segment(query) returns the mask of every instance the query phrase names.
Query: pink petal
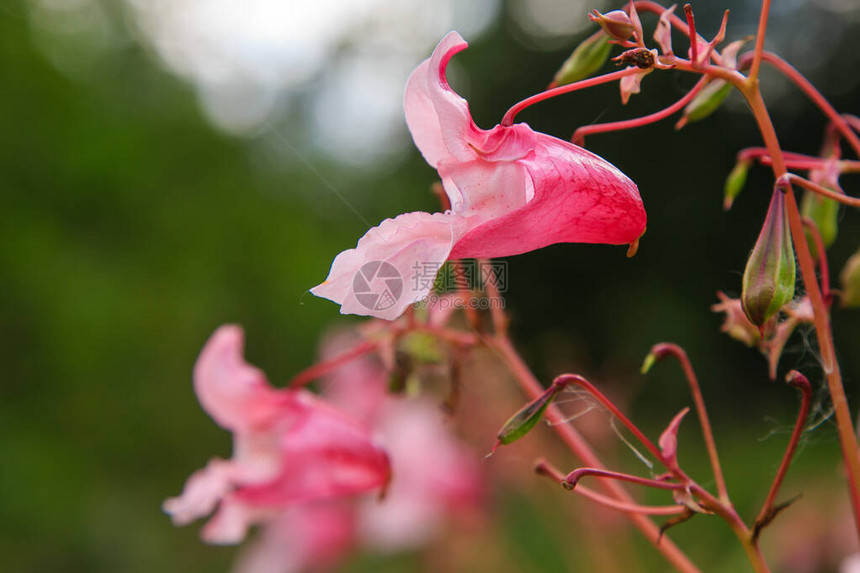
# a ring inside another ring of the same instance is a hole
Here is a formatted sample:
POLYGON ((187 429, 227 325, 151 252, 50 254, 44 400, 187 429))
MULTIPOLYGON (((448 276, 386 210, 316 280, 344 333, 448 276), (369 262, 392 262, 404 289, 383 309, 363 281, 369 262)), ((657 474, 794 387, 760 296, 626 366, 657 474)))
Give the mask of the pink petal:
POLYGON ((431 57, 420 64, 408 78, 404 99, 404 109, 408 126, 417 146, 429 164, 435 167, 444 159, 467 160, 474 157, 474 151, 468 146, 467 141, 462 135, 471 130, 477 130, 471 118, 466 101, 449 88, 445 74, 445 69, 449 60, 458 52, 466 48, 467 44, 457 32, 450 32, 441 41, 434 50, 431 57))
POLYGON ((670 18, 677 5, 673 5, 661 13, 654 34, 654 40, 660 45, 663 55, 672 55, 672 38, 671 34, 672 28, 670 18))
POLYGON ((384 221, 378 226, 369 230, 358 242, 356 248, 342 252, 335 259, 325 282, 310 290, 313 294, 341 304, 341 313, 362 315, 394 320, 410 305, 425 298, 431 290, 435 273, 425 272, 424 267, 436 265, 436 269, 447 260, 452 244, 452 223, 455 217, 450 214, 411 212, 384 221))
POLYGON ((263 372, 243 360, 244 337, 242 329, 235 325, 225 325, 215 331, 201 352, 194 368, 194 386, 197 397, 203 408, 221 427, 234 430, 245 430, 266 420, 278 409, 277 391, 271 388, 263 372))
POLYGON ((677 467, 677 435, 680 424, 685 415, 689 412, 689 408, 685 408, 680 413, 676 415, 661 435, 658 443, 664 460, 669 467, 677 467))
POLYGON ((250 506, 237 499, 234 495, 228 495, 220 503, 216 512, 201 530, 201 537, 206 543, 222 545, 238 544, 244 540, 250 527, 254 525, 268 521, 276 513, 274 508, 250 506))
POLYGON ((628 102, 631 95, 640 93, 641 89, 640 85, 642 80, 651 70, 650 69, 642 72, 621 78, 619 82, 622 104, 626 104, 628 102))
POLYGON ((517 162, 525 168, 534 190, 534 197, 524 206, 482 224, 464 234, 455 244, 451 253, 451 258, 484 257, 503 257, 531 251, 551 244, 568 242, 583 243, 625 244, 634 243, 645 231, 646 215, 636 185, 615 167, 598 156, 565 141, 539 133, 534 154, 517 162))
POLYGON ((278 446, 283 465, 280 474, 267 483, 242 487, 235 495, 244 502, 255 505, 276 505, 334 497, 364 492, 386 486, 390 476, 388 456, 371 438, 369 430, 362 424, 325 404, 306 391, 290 391, 303 408, 301 414, 286 420, 281 428, 278 446))
POLYGON ((185 525, 212 512, 220 501, 233 488, 233 465, 229 462, 217 459, 211 461, 207 467, 192 474, 187 481, 181 495, 177 497, 167 499, 163 504, 163 510, 172 517, 173 524, 178 526, 185 525))
POLYGON ((465 224, 470 230, 473 226, 504 215, 525 205, 528 199, 528 194, 534 192, 526 168, 518 162, 488 162, 481 159, 477 159, 469 162, 440 165, 439 171, 444 186, 451 200, 452 211, 456 214, 470 219, 470 221, 458 221, 455 230, 465 224))

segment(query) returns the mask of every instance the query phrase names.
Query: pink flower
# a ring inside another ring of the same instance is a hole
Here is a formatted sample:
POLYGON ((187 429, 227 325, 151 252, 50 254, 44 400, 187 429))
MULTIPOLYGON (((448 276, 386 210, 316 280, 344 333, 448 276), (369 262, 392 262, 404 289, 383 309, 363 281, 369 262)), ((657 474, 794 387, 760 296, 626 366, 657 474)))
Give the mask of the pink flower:
MULTIPOLYGON (((438 534, 448 519, 475 510, 482 498, 482 479, 478 458, 453 434, 437 404, 431 398, 396 396, 386 393, 388 373, 374 355, 366 355, 348 363, 323 380, 323 393, 333 404, 347 407, 358 416, 372 423, 391 460, 392 478, 384 496, 366 496, 358 500, 331 500, 290 506, 267 524, 256 541, 242 554, 234 573, 289 573, 334 569, 350 550, 361 548, 385 552, 419 549, 438 534)), ((325 340, 321 353, 323 358, 336 355, 360 341, 353 332, 339 332, 325 340)))
POLYGON ((428 296, 433 281, 417 274, 417 270, 440 265, 449 258, 501 257, 519 254, 557 243, 634 244, 645 230, 646 216, 636 185, 607 161, 575 145, 536 131, 523 123, 482 130, 472 121, 467 102, 454 92, 447 83, 445 72, 448 61, 468 44, 454 31, 442 39, 430 58, 419 65, 408 79, 404 102, 406 120, 414 140, 427 162, 438 170, 452 209, 444 213, 410 212, 385 221, 361 238, 356 247, 336 256, 326 281, 310 290, 314 294, 340 303, 342 313, 368 315, 393 320, 408 306, 428 296), (380 298, 367 297, 376 290, 380 298), (381 268, 379 262, 391 264, 381 268))
POLYGON ((367 427, 323 402, 305 390, 280 390, 271 387, 262 372, 242 360, 243 334, 239 326, 229 325, 218 329, 203 348, 194 370, 194 387, 202 406, 217 423, 234 433, 234 457, 230 460, 215 459, 189 478, 181 495, 164 502, 164 510, 171 515, 175 524, 182 525, 216 511, 201 533, 205 541, 213 543, 235 543, 243 539, 249 526, 268 519, 291 504, 366 492, 384 487, 389 479, 390 471, 387 454, 372 441, 367 427))

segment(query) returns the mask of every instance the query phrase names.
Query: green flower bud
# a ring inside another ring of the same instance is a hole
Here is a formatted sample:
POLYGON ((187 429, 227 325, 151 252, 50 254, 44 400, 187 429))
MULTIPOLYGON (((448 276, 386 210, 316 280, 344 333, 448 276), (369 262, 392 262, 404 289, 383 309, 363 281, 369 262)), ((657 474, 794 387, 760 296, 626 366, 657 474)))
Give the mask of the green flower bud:
POLYGON ((563 389, 563 385, 554 384, 539 397, 528 404, 512 416, 505 424, 499 432, 497 436, 497 442, 493 449, 494 450, 500 445, 507 445, 519 439, 525 435, 537 424, 557 393, 563 389))
POLYGON ((553 85, 559 86, 575 82, 589 77, 601 68, 607 60, 611 50, 610 38, 601 31, 582 41, 563 64, 555 75, 553 85))
POLYGON ((701 90, 685 108, 683 115, 675 127, 679 129, 688 123, 698 121, 707 117, 717 110, 731 92, 732 86, 725 81, 717 79, 707 83, 701 90))
POLYGON ((747 263, 744 273, 741 299, 744 312, 753 324, 760 328, 786 304, 792 300, 794 293, 796 270, 792 240, 785 210, 785 196, 782 190, 775 188, 763 227, 747 263))
POLYGON ((841 296, 842 307, 860 307, 860 250, 854 254, 850 257, 846 263, 840 275, 840 280, 842 289, 841 296))
POLYGON ((729 210, 731 207, 735 198, 739 195, 746 183, 748 173, 751 163, 747 160, 742 160, 737 163, 729 174, 724 185, 724 199, 723 206, 725 210, 729 210))
MULTIPOLYGON (((835 240, 838 232, 838 225, 839 203, 832 199, 807 191, 804 195, 801 206, 802 215, 809 218, 816 224, 822 239, 825 248, 829 247, 835 240)), ((810 249, 814 257, 818 252, 814 240, 807 231, 807 240, 810 246, 810 249)))

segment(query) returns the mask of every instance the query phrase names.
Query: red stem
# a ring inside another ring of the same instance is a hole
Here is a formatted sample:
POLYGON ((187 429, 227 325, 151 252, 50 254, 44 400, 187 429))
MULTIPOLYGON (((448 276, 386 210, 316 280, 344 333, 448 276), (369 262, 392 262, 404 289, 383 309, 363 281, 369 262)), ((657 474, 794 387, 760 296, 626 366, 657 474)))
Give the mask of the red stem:
POLYGON ((788 470, 802 434, 810 408, 812 395, 812 389, 808 379, 797 371, 791 371, 787 376, 786 380, 789 385, 797 388, 801 393, 801 405, 792 435, 780 466, 775 477, 768 495, 756 520, 756 524, 763 524, 772 517, 772 513, 776 497, 788 470))
MULTIPOLYGON (((815 276, 815 264, 809 249, 794 194, 790 189, 786 194, 786 207, 793 241, 800 269, 813 309, 815 326, 823 369, 826 375, 836 419, 842 453, 848 476, 848 484, 858 535, 860 535, 860 453, 851 415, 844 389, 838 362, 836 360, 828 309, 815 276)), ((771 152, 774 175, 778 179, 787 173, 776 133, 757 84, 751 89, 747 83, 739 86, 755 117, 766 145, 771 152)))
POLYGON ((764 48, 764 44, 770 5, 770 0, 763 0, 756 38, 756 42, 753 54, 753 59, 749 74, 746 85, 753 86, 758 90, 758 76, 764 48))
POLYGON ((689 34, 691 49, 691 59, 694 65, 698 65, 698 40, 696 32, 695 22, 692 7, 688 2, 683 8, 685 13, 687 25, 689 30, 689 34))
POLYGON ((586 476, 591 476, 617 480, 660 489, 673 490, 683 490, 686 486, 682 484, 650 479, 612 471, 594 468, 578 468, 567 475, 563 484, 567 484, 571 489, 575 488, 580 480, 586 476))
POLYGON ((653 123, 663 119, 675 113, 688 104, 704 86, 708 82, 708 78, 702 77, 691 90, 680 99, 671 105, 664 109, 653 113, 649 115, 627 120, 590 125, 581 127, 576 130, 571 140, 574 144, 583 146, 585 137, 593 134, 624 130, 639 127, 653 123))
POLYGON ((661 343, 652 348, 651 353, 657 360, 668 354, 679 361, 690 389, 696 409, 715 480, 720 500, 724 504, 731 505, 723 473, 721 467, 711 426, 699 384, 693 368, 686 353, 680 346, 670 343, 661 343))
POLYGON ((843 137, 848 141, 856 155, 860 158, 860 138, 852 129, 845 117, 839 114, 822 94, 798 71, 789 63, 774 53, 764 51, 761 55, 762 60, 771 65, 782 73, 791 81, 801 89, 828 118, 843 137))
POLYGON ((860 198, 850 197, 842 193, 827 188, 802 177, 791 173, 787 173, 779 179, 787 180, 813 192, 847 205, 855 207, 860 207, 860 198))
MULTIPOLYGON (((646 506, 638 504, 621 502, 617 500, 603 495, 583 486, 576 486, 575 492, 592 501, 609 508, 622 511, 629 514, 654 515, 677 515, 683 513, 686 509, 683 505, 660 506, 646 506)), ((542 458, 537 461, 535 468, 536 473, 547 477, 560 485, 565 484, 565 475, 546 460, 542 458)))
POLYGON ((350 349, 345 351, 330 359, 319 362, 309 367, 295 375, 288 384, 289 387, 296 388, 304 386, 316 379, 328 373, 333 371, 364 354, 371 352, 382 342, 378 340, 366 340, 350 349))
MULTIPOLYGON (((678 571, 689 573, 700 571, 672 541, 661 535, 659 527, 648 517, 633 510, 618 508, 627 513, 629 519, 678 571)), ((534 399, 542 395, 545 391, 516 351, 507 336, 496 336, 492 342, 492 347, 496 349, 529 398, 534 399)), ((594 452, 577 431, 567 423, 563 413, 554 405, 550 405, 545 414, 546 418, 571 451, 586 465, 598 468, 604 467, 594 452)), ((633 498, 619 483, 606 480, 601 482, 601 486, 610 494, 617 504, 634 504, 633 498)))
POLYGON ((821 284, 821 290, 826 301, 831 295, 830 289, 829 268, 826 253, 826 249, 819 229, 813 220, 807 217, 802 217, 802 222, 807 231, 811 234, 816 248, 821 284))
POLYGON ((581 386, 595 398, 615 416, 640 442, 644 446, 662 463, 663 461, 663 455, 659 448, 645 436, 643 432, 624 415, 610 400, 588 381, 579 375, 573 374, 565 374, 557 377, 553 382, 553 386, 565 387, 569 385, 581 386))
POLYGON ((549 89, 534 95, 519 102, 509 109, 504 116, 501 122, 501 126, 508 126, 512 125, 514 117, 521 111, 530 106, 550 98, 620 79, 627 76, 643 72, 638 68, 633 66, 625 69, 565 85, 549 89))

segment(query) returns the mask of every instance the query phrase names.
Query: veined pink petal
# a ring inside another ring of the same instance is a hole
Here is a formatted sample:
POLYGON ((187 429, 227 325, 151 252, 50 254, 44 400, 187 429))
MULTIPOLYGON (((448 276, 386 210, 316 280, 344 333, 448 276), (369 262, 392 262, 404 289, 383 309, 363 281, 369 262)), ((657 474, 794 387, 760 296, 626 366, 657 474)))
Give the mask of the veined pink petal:
MULTIPOLYGON (((518 162, 508 162, 490 163, 479 158, 470 162, 443 164, 438 170, 451 201, 453 213, 470 219, 469 228, 488 220, 499 217, 525 205, 528 199, 528 193, 533 190, 525 167, 518 162)), ((455 225, 455 236, 459 235, 456 229, 462 226, 465 222, 458 220, 455 225)))
POLYGON ((243 360, 244 337, 242 329, 235 325, 224 325, 215 331, 201 352, 194 368, 194 386, 196 394, 204 410, 222 427, 233 430, 245 430, 266 420, 278 409, 277 392, 269 384, 263 372, 243 360))
POLYGON ((421 300, 429 294, 435 274, 425 272, 431 265, 437 268, 447 260, 453 241, 452 214, 412 212, 384 221, 378 226, 369 230, 358 242, 356 248, 342 252, 334 260, 329 274, 325 282, 311 289, 313 294, 341 304, 341 313, 371 316, 392 320, 401 315, 407 306, 421 300))
POLYGON ((615 167, 598 156, 565 141, 538 132, 538 142, 533 155, 517 162, 525 169, 534 189, 534 197, 525 205, 481 224, 458 239, 452 250, 451 258, 510 256, 534 250, 553 244, 568 242, 582 243, 627 244, 635 242, 645 230, 646 216, 636 185, 615 167))

